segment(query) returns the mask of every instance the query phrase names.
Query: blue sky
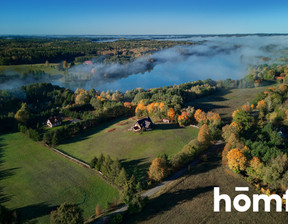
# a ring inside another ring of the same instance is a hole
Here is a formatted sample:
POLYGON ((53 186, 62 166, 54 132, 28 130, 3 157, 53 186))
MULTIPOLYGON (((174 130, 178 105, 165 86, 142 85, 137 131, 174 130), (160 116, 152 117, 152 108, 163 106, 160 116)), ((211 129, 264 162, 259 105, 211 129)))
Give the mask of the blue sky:
POLYGON ((126 0, 87 0, 83 1, 67 0, 51 0, 47 1, 37 0, 0 0, 0 35, 18 34, 33 35, 49 34, 52 35, 85 35, 89 34, 94 35, 151 34, 218 34, 241 33, 288 33, 288 28, 287 24, 288 18, 288 1, 278 0, 274 1, 270 0, 237 0, 172 0, 153 0, 138 1, 126 0))

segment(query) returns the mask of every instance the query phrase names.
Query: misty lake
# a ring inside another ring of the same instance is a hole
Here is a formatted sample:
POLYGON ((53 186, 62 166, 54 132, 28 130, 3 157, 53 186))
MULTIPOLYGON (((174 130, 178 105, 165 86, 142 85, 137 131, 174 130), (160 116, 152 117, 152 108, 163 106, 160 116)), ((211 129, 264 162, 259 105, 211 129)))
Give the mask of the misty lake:
MULTIPOLYGON (((216 80, 220 80, 230 78, 235 80, 247 75, 249 66, 264 63, 280 63, 278 59, 281 57, 287 57, 288 47, 288 36, 284 35, 248 35, 246 36, 195 36, 189 37, 185 36, 178 39, 174 36, 170 36, 165 39, 182 40, 201 43, 196 45, 186 46, 179 46, 157 52, 150 56, 155 62, 152 69, 146 69, 146 61, 140 58, 126 65, 94 65, 93 68, 106 74, 114 74, 112 79, 106 78, 100 73, 96 73, 90 76, 88 80, 63 82, 58 84, 74 89, 79 88, 83 88, 87 89, 94 88, 98 90, 116 90, 125 91, 141 87, 145 89, 160 87, 198 80, 203 80, 209 78, 216 80), (269 57, 270 61, 263 61, 262 57, 269 57)), ((83 70, 84 68, 82 64, 78 69, 83 70)))
MULTIPOLYGON (((249 71, 249 66, 266 63, 270 64, 275 63, 281 63, 278 58, 288 58, 288 35, 240 35, 186 36, 124 36, 100 37, 105 41, 113 41, 120 38, 133 39, 137 38, 140 39, 177 40, 190 41, 197 44, 185 46, 178 46, 156 52, 149 56, 143 56, 127 64, 101 64, 97 63, 90 65, 76 65, 71 68, 66 76, 55 76, 45 77, 42 82, 50 82, 74 90, 78 88, 102 90, 117 90, 124 91, 134 89, 140 87, 146 89, 166 86, 210 78, 214 80, 221 80, 229 78, 234 79, 238 79, 245 76, 249 71), (270 60, 262 60, 264 56, 270 60)), ((17 80, 9 79, 7 83, 0 83, 0 89, 10 88, 33 83, 42 81, 38 79, 32 77, 21 80, 17 80)))

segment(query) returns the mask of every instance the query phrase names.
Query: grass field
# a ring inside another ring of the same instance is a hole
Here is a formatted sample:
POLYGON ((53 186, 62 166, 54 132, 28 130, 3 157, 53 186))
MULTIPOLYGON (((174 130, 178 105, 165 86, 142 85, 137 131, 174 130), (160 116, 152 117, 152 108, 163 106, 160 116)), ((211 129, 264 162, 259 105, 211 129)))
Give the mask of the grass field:
POLYGON ((127 120, 112 122, 101 126, 94 130, 88 131, 57 147, 59 149, 77 158, 89 163, 94 156, 99 156, 100 153, 107 154, 113 158, 117 158, 123 162, 123 164, 128 170, 135 169, 134 174, 140 175, 142 174, 135 174, 142 171, 146 173, 148 167, 153 159, 161 153, 165 153, 169 156, 172 156, 181 150, 183 146, 196 137, 199 129, 191 127, 180 128, 178 125, 170 124, 157 124, 152 131, 144 132, 140 134, 129 131, 128 130, 136 121, 128 118, 127 120))
POLYGON ((50 66, 45 66, 45 64, 33 64, 15 65, 1 65, 0 68, 0 72, 5 71, 15 71, 21 74, 26 73, 30 71, 35 71, 40 70, 45 72, 46 73, 51 75, 64 74, 64 71, 59 71, 57 68, 57 64, 52 64, 52 63, 48 65, 50 66))
POLYGON ((251 88, 242 89, 220 90, 215 93, 215 94, 205 97, 197 99, 187 104, 193 106, 197 109, 199 108, 206 111, 211 111, 219 113, 221 117, 223 120, 227 120, 231 119, 232 114, 234 110, 243 106, 244 104, 249 103, 255 98, 258 93, 262 92, 270 86, 263 86, 265 87, 251 88))
POLYGON ((118 191, 98 177, 93 170, 81 167, 77 165, 29 139, 21 133, 0 135, 0 151, 1 155, 0 168, 0 202, 11 209, 15 209, 20 213, 21 223, 49 223, 49 215, 51 210, 53 210, 63 202, 71 202, 79 204, 84 211, 85 218, 95 214, 95 207, 98 202, 103 208, 107 201, 111 202, 118 197, 118 191))
POLYGON ((194 223, 213 224, 217 223, 246 224, 250 223, 273 224, 284 224, 288 222, 288 214, 283 209, 283 212, 275 212, 275 205, 271 204, 271 212, 264 212, 264 203, 261 202, 259 212, 253 212, 251 207, 247 212, 242 213, 235 210, 232 203, 232 212, 224 212, 224 201, 220 206, 220 212, 214 212, 214 195, 213 191, 214 187, 220 187, 220 194, 228 194, 233 201, 234 197, 241 192, 235 192, 235 187, 249 187, 249 192, 245 192, 252 201, 252 194, 259 194, 243 179, 238 175, 231 172, 221 165, 221 149, 218 153, 214 153, 208 156, 208 162, 197 165, 190 173, 176 184, 167 192, 151 200, 141 213, 128 218, 124 223, 133 224, 155 224, 194 223))

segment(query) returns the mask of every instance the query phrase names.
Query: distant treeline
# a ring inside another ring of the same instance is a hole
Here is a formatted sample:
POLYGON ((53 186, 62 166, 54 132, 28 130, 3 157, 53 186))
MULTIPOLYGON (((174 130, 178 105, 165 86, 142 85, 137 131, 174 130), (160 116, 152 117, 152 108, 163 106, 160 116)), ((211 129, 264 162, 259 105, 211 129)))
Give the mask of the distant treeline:
POLYGON ((113 42, 97 42, 93 39, 89 38, 26 38, 16 37, 11 39, 4 38, 0 38, 0 65, 8 65, 31 64, 45 63, 47 61, 50 63, 58 63, 62 61, 73 62, 77 62, 81 63, 92 58, 97 58, 105 61, 106 62, 115 62, 124 63, 132 60, 142 55, 180 44, 192 44, 179 41, 167 41, 145 40, 121 40, 113 42))

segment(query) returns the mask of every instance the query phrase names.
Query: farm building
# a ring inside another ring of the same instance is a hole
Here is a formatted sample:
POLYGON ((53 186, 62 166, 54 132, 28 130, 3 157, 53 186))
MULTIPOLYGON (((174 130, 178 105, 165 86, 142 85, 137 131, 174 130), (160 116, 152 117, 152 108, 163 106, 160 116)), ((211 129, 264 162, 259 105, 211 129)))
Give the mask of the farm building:
POLYGON ((62 124, 62 120, 61 116, 56 116, 49 118, 46 123, 48 127, 52 128, 53 127, 58 126, 62 124))
POLYGON ((151 117, 148 117, 138 120, 137 121, 129 130, 135 131, 139 131, 143 129, 147 131, 152 130, 152 127, 153 123, 151 119, 149 118, 151 117))
POLYGON ((170 123, 170 120, 168 119, 163 119, 162 121, 165 123, 170 123))

